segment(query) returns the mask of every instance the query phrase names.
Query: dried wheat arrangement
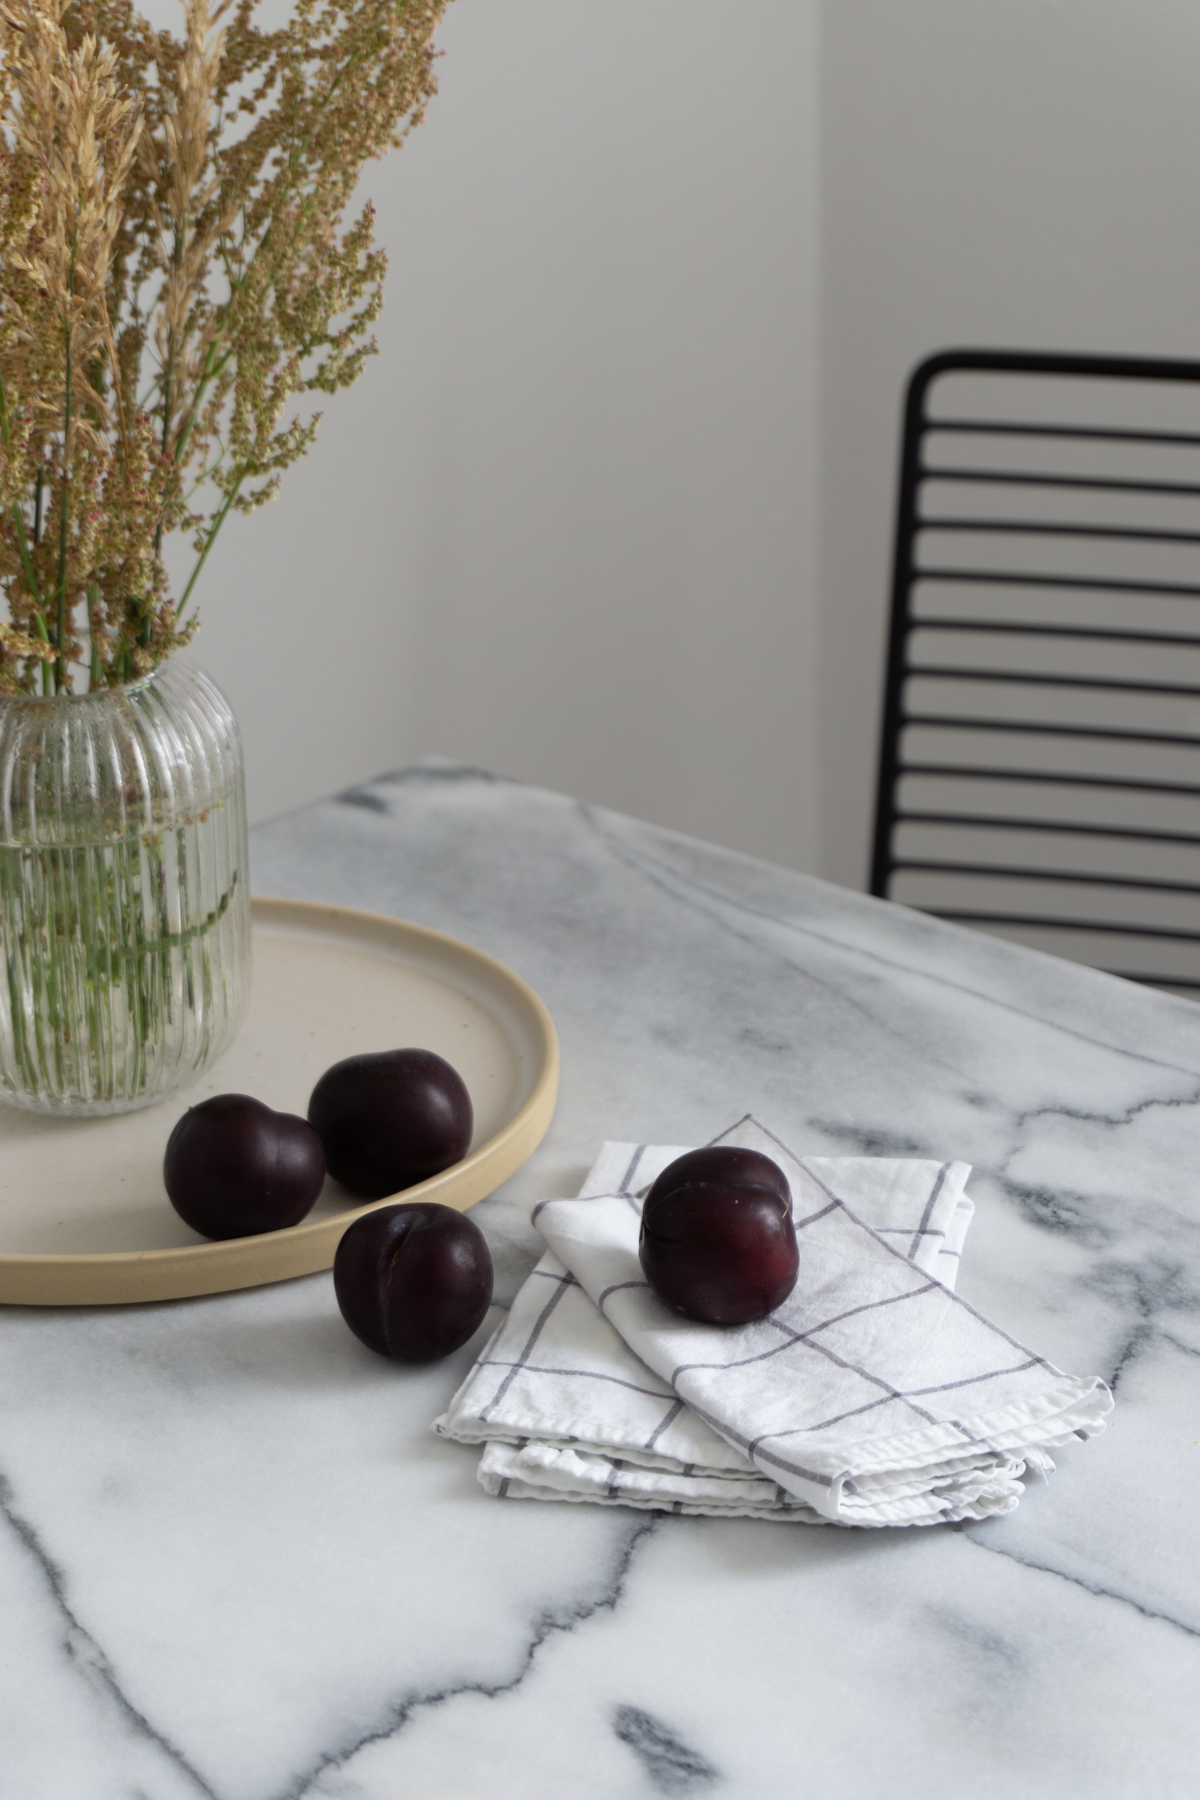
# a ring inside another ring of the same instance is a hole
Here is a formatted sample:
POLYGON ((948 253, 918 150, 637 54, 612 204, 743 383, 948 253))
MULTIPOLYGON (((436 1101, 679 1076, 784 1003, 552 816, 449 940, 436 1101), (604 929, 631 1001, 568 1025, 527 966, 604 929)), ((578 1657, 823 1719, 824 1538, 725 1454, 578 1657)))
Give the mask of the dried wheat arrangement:
POLYGON ((311 446, 320 420, 300 397, 349 386, 372 353, 387 259, 374 242, 371 205, 348 217, 363 165, 402 142, 435 90, 433 33, 447 0, 298 0, 285 27, 260 30, 254 0, 184 0, 181 36, 152 29, 127 0, 0 0, 0 591, 0 691, 53 694, 124 683, 151 670, 194 632, 193 585, 230 510, 251 511, 274 494, 282 472, 311 446), (171 596, 161 554, 165 533, 190 532, 196 560, 178 601, 171 596))

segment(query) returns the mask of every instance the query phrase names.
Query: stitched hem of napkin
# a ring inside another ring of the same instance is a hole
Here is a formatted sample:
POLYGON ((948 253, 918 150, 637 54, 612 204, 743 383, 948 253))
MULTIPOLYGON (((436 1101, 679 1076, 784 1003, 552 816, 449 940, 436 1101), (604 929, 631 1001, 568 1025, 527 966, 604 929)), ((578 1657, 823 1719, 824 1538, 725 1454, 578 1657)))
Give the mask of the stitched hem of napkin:
POLYGON ((595 1493, 584 1493, 539 1486, 513 1477, 484 1477, 481 1473, 478 1480, 488 1494, 506 1499, 628 1508, 665 1515, 730 1519, 750 1519, 773 1523, 835 1526, 840 1522, 823 1518, 798 1500, 792 1509, 752 1505, 727 1505, 715 1501, 693 1504, 678 1500, 652 1500, 622 1494, 616 1497, 595 1493))
POLYGON ((851 1518, 833 1518, 821 1515, 797 1499, 788 1505, 723 1504, 714 1500, 693 1504, 684 1500, 652 1499, 620 1492, 614 1495, 578 1492, 526 1482, 517 1477, 485 1476, 481 1469, 478 1474, 479 1482, 490 1495, 507 1499, 623 1507, 666 1515, 751 1520, 804 1526, 821 1525, 841 1529, 893 1529, 986 1520, 1013 1512, 1020 1501, 1020 1484, 985 1491, 957 1505, 943 1505, 920 1516, 866 1516, 851 1518))
MULTIPOLYGON (((432 1428, 438 1435, 464 1444, 483 1445, 493 1442, 509 1442, 521 1437, 548 1439, 564 1445, 585 1448, 612 1449, 616 1454, 639 1461, 649 1468, 673 1469, 678 1466, 678 1459, 648 1450, 640 1439, 624 1439, 614 1432, 606 1436, 609 1427, 589 1429, 589 1422, 575 1413, 564 1415, 506 1409, 502 1420, 493 1425, 470 1418, 454 1422, 449 1411, 434 1421, 432 1428)), ((720 1437, 712 1453, 725 1449, 729 1459, 728 1463, 710 1465, 733 1475, 751 1474, 763 1478, 743 1453, 720 1437)))

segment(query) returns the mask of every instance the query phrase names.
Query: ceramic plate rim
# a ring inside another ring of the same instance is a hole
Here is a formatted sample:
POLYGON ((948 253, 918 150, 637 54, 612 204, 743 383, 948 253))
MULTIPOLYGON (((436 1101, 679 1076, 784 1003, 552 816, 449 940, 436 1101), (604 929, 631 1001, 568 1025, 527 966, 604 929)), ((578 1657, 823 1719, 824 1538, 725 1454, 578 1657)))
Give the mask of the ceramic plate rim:
MULTIPOLYGON (((330 1269, 339 1237, 352 1221, 400 1196, 391 1196, 278 1231, 242 1238, 147 1250, 64 1253, 0 1252, 0 1304, 42 1306, 132 1304, 229 1292, 330 1269)), ((419 944, 434 960, 476 969, 523 1016, 541 1056, 531 1092, 511 1119, 458 1164, 402 1192, 405 1201, 432 1200, 466 1211, 518 1170, 544 1137, 555 1107, 559 1075, 559 1049, 551 1015, 533 988, 498 958, 442 931, 382 913, 328 903, 269 896, 252 897, 254 924, 337 925, 391 938, 399 946, 419 944)))

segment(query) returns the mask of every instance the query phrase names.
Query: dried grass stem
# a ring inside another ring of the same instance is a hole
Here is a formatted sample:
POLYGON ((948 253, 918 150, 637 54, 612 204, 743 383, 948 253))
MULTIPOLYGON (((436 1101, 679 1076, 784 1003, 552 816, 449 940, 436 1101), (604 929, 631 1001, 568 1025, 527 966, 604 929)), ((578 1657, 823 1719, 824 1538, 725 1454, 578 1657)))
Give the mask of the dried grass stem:
POLYGON ((124 682, 153 668, 196 628, 180 619, 224 519, 272 498, 283 471, 312 445, 321 415, 289 411, 297 397, 349 386, 372 353, 387 260, 373 242, 373 208, 346 219, 363 164, 403 140, 435 90, 432 39, 446 0, 297 0, 287 26, 267 32, 256 24, 257 0, 184 0, 181 36, 153 30, 127 0, 0 0, 0 591, 0 691, 50 692, 124 682), (196 561, 177 607, 171 598, 161 555, 166 533, 190 531, 196 561))

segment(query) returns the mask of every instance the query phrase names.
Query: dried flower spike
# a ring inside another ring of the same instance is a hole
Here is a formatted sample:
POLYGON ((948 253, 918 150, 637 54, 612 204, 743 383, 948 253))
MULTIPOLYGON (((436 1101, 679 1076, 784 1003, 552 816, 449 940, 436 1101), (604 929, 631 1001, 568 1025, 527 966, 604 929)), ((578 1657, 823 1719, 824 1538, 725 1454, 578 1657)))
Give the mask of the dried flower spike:
POLYGON ((153 30, 127 0, 0 0, 0 581, 7 617, 0 618, 0 691, 53 693, 123 683, 154 667, 195 631, 192 589, 228 512, 251 510, 274 495, 282 472, 312 445, 321 415, 290 411, 299 396, 350 386, 372 353, 387 260, 373 242, 373 208, 345 220, 363 164, 402 142, 435 90, 432 37, 447 0, 298 0, 287 26, 268 32, 255 24, 257 0, 184 0, 182 36, 153 30), (197 560, 177 605, 169 593, 161 552, 166 532, 190 530, 197 560))

